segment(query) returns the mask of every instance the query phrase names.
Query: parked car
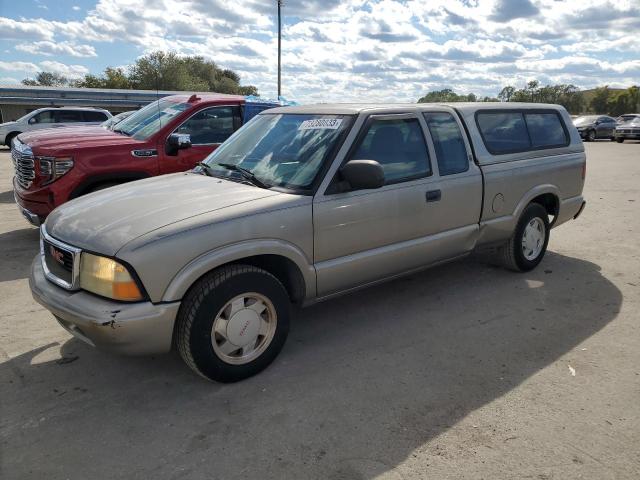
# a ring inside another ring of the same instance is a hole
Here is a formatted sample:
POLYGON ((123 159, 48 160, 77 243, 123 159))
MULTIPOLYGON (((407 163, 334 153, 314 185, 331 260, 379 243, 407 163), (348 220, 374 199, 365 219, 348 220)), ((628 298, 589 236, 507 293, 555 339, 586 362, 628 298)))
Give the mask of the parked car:
POLYGON ((633 118, 625 123, 621 124, 616 127, 615 134, 615 138, 618 143, 623 143, 627 139, 640 140, 640 116, 633 118))
POLYGON ((261 113, 193 170, 123 185, 74 200, 56 209, 41 228, 41 254, 33 261, 29 284, 36 300, 52 312, 63 327, 86 343, 121 353, 146 354, 165 352, 175 346, 186 363, 203 377, 224 382, 240 380, 263 370, 283 348, 289 327, 290 304, 306 305, 465 255, 480 246, 495 246, 506 267, 523 272, 535 268, 545 255, 551 229, 579 216, 586 205, 582 195, 586 163, 584 148, 565 108, 543 104, 470 103, 446 105, 324 105, 278 108, 261 113))
POLYGON ((15 167, 14 189, 16 201, 27 221, 38 226, 54 208, 74 198, 118 184, 162 174, 184 171, 192 168, 214 150, 256 112, 279 105, 272 102, 258 102, 246 103, 243 96, 208 94, 204 95, 178 95, 165 97, 148 105, 120 122, 112 130, 97 126, 69 131, 51 130, 20 135, 13 143, 12 155, 15 167))
POLYGON ((632 114, 625 114, 620 116, 616 118, 616 123, 619 124, 625 123, 636 118, 640 118, 640 114, 636 113, 632 114))
POLYGON ((24 132, 32 132, 47 128, 67 126, 98 125, 113 116, 106 110, 94 108, 66 107, 50 108, 43 108, 35 110, 15 121, 0 124, 0 143, 7 146, 11 146, 12 139, 24 132))
POLYGON ((615 140, 615 133, 616 121, 612 117, 601 115, 589 115, 579 117, 573 121, 582 139, 589 141, 606 138, 606 139, 615 140))
POLYGON ((112 127, 123 120, 131 115, 137 111, 133 110, 131 111, 121 112, 106 120, 101 124, 102 127, 112 129, 112 127))

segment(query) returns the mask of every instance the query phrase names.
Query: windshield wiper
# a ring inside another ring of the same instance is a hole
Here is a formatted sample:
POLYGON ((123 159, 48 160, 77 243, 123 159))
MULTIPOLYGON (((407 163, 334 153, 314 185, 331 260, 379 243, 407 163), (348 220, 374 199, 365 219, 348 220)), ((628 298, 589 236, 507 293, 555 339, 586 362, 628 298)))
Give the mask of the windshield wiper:
POLYGON ((258 179, 255 175, 251 170, 239 166, 235 164, 222 163, 215 164, 233 171, 236 171, 241 174, 243 178, 244 178, 254 185, 265 189, 269 189, 270 187, 258 179))
POLYGON ((123 130, 114 127, 110 129, 112 130, 112 131, 123 134, 127 136, 129 136, 131 135, 127 132, 123 130))
POLYGON ((212 172, 212 167, 209 165, 203 162, 200 162, 196 163, 196 166, 201 167, 205 173, 205 175, 213 177, 215 176, 212 172))

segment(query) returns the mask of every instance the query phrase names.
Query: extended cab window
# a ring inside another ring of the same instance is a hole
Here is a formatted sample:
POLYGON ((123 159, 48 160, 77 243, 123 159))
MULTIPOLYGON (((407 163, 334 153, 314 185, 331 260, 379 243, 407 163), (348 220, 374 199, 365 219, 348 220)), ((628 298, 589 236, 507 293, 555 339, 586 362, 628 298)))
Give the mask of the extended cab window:
POLYGON ((226 106, 222 107, 214 107, 205 109, 195 114, 181 125, 175 132, 185 134, 190 134, 192 145, 216 144, 224 142, 235 130, 240 121, 240 108, 231 106, 226 106))
POLYGON ((430 175, 431 171, 426 144, 418 119, 414 118, 393 120, 385 119, 376 119, 372 120, 351 159, 359 159, 374 160, 380 163, 384 171, 386 183, 389 184, 424 177, 430 175))
POLYGON ((424 114, 435 148, 440 176, 449 175, 464 172, 469 169, 469 161, 465 144, 458 124, 452 115, 446 112, 429 112, 424 114))
POLYGON ((529 138, 523 114, 520 112, 502 112, 498 113, 490 112, 479 112, 477 115, 477 122, 483 137, 486 147, 491 153, 498 154, 528 150, 530 146, 529 138))
POLYGON ((525 116, 527 125, 531 139, 531 143, 534 148, 558 146, 565 146, 568 142, 568 138, 560 119, 556 113, 526 113, 525 116))

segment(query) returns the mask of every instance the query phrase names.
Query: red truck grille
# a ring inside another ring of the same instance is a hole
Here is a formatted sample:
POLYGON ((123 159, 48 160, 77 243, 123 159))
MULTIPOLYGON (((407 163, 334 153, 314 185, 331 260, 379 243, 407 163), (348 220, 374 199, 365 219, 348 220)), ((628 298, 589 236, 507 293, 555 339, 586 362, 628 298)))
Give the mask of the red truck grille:
POLYGON ((11 153, 15 171, 15 176, 18 183, 22 188, 27 189, 31 186, 35 177, 35 165, 33 155, 28 151, 20 151, 19 148, 17 139, 13 141, 16 148, 12 148, 11 153))

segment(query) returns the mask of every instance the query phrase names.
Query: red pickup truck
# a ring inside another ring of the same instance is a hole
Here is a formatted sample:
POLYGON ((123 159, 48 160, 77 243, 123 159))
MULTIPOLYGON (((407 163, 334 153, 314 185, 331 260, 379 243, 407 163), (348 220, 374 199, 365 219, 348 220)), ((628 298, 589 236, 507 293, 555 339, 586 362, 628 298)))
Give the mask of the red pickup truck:
POLYGON ((279 104, 264 102, 246 102, 245 97, 219 94, 179 95, 164 97, 146 106, 110 129, 99 126, 43 130, 19 135, 12 143, 12 158, 15 166, 14 189, 15 200, 27 220, 38 226, 54 208, 76 197, 117 184, 158 175, 188 170, 212 152, 245 122, 260 111, 279 104))

